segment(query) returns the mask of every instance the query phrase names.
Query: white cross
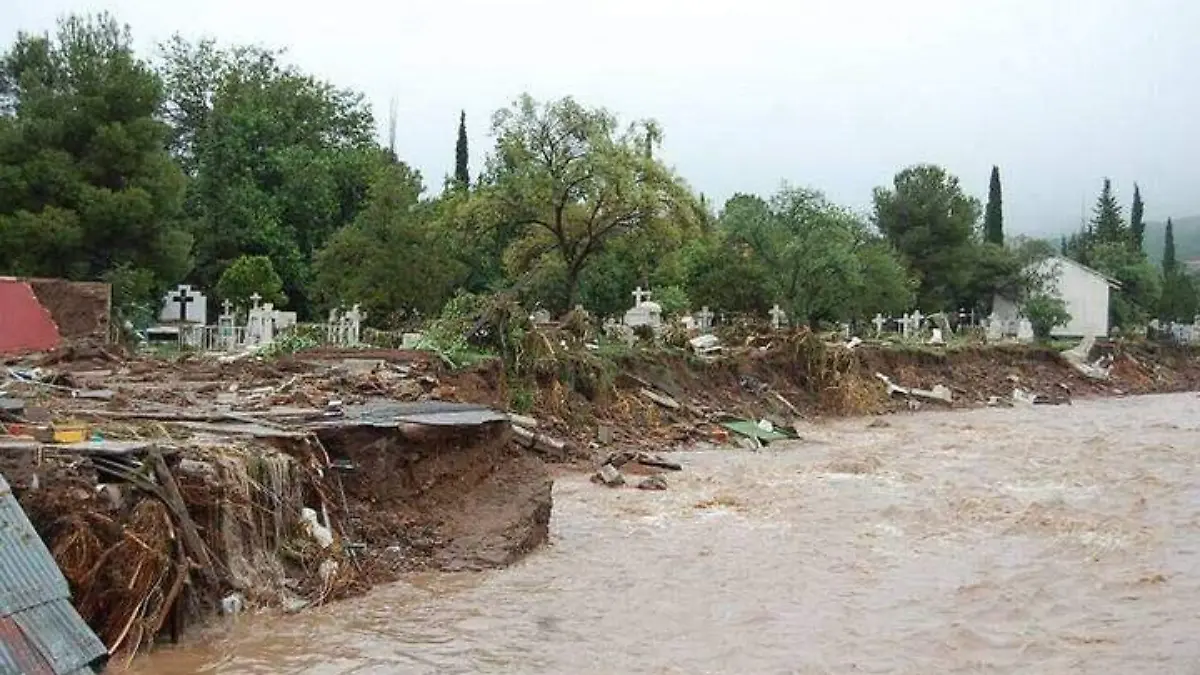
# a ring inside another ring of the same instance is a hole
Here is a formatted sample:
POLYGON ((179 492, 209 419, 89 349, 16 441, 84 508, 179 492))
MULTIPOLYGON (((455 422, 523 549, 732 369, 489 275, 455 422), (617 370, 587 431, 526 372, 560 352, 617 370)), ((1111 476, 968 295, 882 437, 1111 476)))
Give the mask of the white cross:
POLYGON ((913 331, 920 331, 922 327, 922 321, 923 317, 921 312, 919 310, 915 310, 911 317, 913 331))
POLYGON ((648 290, 643 291, 643 290, 639 285, 632 294, 635 298, 635 307, 641 305, 645 301, 649 300, 651 296, 651 292, 648 290))
POLYGON ((872 321, 875 326, 875 333, 877 337, 881 335, 883 330, 883 326, 887 323, 887 320, 882 317, 881 313, 877 313, 875 317, 872 321))
POLYGON ((222 305, 225 317, 231 315, 232 304, 227 298, 222 305))
POLYGON ((698 322, 698 325, 701 330, 707 330, 711 328, 712 324, 713 315, 708 306, 703 306, 700 312, 695 315, 698 322))
POLYGON ((772 318, 773 327, 779 329, 786 319, 786 313, 776 303, 770 311, 770 314, 772 318))
POLYGON ((259 308, 259 303, 262 298, 262 296, 256 292, 249 296, 249 298, 252 301, 254 310, 259 308))

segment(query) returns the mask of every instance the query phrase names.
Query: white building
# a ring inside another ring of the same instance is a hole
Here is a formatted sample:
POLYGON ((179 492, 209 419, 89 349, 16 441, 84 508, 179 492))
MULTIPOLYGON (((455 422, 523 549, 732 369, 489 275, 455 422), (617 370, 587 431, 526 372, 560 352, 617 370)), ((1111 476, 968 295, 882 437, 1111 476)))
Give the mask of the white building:
MULTIPOLYGON (((1066 337, 1107 336, 1109 331, 1109 313, 1110 291, 1120 287, 1118 282, 1092 269, 1065 257, 1053 256, 1039 263, 1038 273, 1048 279, 1046 291, 1057 294, 1064 302, 1071 319, 1065 326, 1054 327, 1051 335, 1066 337)), ((1020 309, 1009 299, 998 295, 994 298, 993 315, 1003 323, 1015 325, 1020 319, 1020 309)))

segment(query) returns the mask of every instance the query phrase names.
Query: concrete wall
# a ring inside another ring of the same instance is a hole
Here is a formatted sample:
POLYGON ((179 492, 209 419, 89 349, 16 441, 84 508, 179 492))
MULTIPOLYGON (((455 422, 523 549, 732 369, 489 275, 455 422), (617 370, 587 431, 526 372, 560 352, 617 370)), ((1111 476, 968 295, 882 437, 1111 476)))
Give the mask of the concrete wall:
MULTIPOLYGON (((1109 331, 1108 319, 1110 295, 1110 288, 1106 280, 1084 267, 1063 258, 1054 257, 1044 261, 1039 269, 1039 273, 1051 275, 1047 290, 1057 291, 1072 318, 1067 325, 1054 328, 1051 335, 1066 337, 1082 337, 1086 335, 1101 337, 1107 336, 1109 331)), ((1020 310, 1011 300, 998 296, 994 298, 993 311, 1001 321, 1016 321, 1020 315, 1020 310)))
POLYGON ((1057 290, 1072 318, 1065 326, 1056 327, 1051 333, 1055 336, 1081 337, 1086 335, 1107 336, 1109 331, 1109 312, 1110 290, 1108 282, 1093 272, 1075 263, 1059 258, 1051 258, 1043 263, 1043 270, 1051 271, 1057 269, 1056 280, 1051 283, 1057 290))

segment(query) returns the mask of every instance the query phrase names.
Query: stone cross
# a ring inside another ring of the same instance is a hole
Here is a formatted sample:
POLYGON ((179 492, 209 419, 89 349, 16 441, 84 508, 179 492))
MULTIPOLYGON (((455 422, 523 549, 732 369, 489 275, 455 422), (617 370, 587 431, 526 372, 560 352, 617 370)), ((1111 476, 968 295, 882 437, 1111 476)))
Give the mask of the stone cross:
POLYGON ((230 300, 226 299, 222 304, 223 312, 223 316, 230 316, 232 311, 232 304, 230 300))
POLYGON ((884 326, 888 321, 883 317, 881 313, 877 313, 872 321, 875 327, 875 336, 877 337, 881 336, 884 326))
POLYGON ((900 325, 902 330, 903 336, 906 338, 910 337, 911 331, 911 319, 909 313, 905 313, 900 321, 900 325))
POLYGON ((787 318, 786 312, 780 308, 778 304, 775 304, 769 313, 771 317, 773 328, 778 329, 782 327, 787 318))
POLYGON ((357 346, 360 340, 361 322, 365 315, 360 309, 360 305, 356 304, 343 316, 346 323, 346 332, 345 337, 346 343, 350 346, 357 346))
POLYGON ((714 315, 706 304, 695 316, 699 330, 703 333, 708 333, 711 329, 714 315))
POLYGON ((911 317, 912 327, 913 332, 917 333, 921 332, 923 316, 919 309, 914 311, 911 317))
POLYGON ((252 308, 256 309, 259 308, 259 304, 262 298, 262 296, 255 291, 249 298, 252 302, 252 308))
POLYGON ((189 303, 193 303, 196 299, 191 295, 189 286, 180 286, 177 293, 171 297, 171 301, 179 304, 179 321, 187 321, 187 307, 189 303))
POLYGON ((179 285, 175 290, 167 293, 163 298, 163 303, 159 317, 159 321, 168 322, 190 323, 202 325, 206 324, 207 308, 205 295, 188 285, 179 285))
POLYGON ((644 302, 650 299, 652 293, 648 290, 643 290, 639 285, 632 294, 635 299, 635 307, 640 306, 644 302))

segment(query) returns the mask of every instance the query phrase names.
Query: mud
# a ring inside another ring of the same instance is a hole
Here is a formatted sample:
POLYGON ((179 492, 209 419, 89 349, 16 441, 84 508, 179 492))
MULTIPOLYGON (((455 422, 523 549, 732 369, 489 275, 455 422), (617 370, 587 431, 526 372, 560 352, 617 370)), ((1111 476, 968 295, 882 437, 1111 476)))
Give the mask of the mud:
POLYGON ((83 340, 91 339, 103 342, 108 340, 110 329, 111 301, 111 287, 108 283, 92 282, 75 282, 58 279, 27 279, 39 301, 51 314, 64 341, 83 340))

